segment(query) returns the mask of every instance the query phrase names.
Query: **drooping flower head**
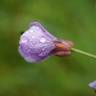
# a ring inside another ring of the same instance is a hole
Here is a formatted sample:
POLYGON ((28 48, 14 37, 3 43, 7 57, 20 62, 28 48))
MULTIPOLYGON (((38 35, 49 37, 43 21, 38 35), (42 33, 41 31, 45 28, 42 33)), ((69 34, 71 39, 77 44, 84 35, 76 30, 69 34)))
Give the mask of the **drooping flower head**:
POLYGON ((33 22, 29 28, 28 30, 27 30, 21 35, 19 43, 19 52, 26 61, 31 62, 37 62, 42 60, 48 57, 50 53, 55 47, 54 43, 52 42, 57 40, 57 38, 52 35, 45 30, 43 26, 39 23, 37 22, 33 22))
POLYGON ((49 56, 51 55, 62 56, 70 55, 70 50, 73 46, 72 42, 68 41, 60 40, 58 39, 54 36, 49 33, 41 24, 37 22, 32 22, 34 23, 31 23, 30 27, 21 35, 19 43, 19 52, 23 58, 27 61, 31 63, 36 63, 45 59, 49 56))

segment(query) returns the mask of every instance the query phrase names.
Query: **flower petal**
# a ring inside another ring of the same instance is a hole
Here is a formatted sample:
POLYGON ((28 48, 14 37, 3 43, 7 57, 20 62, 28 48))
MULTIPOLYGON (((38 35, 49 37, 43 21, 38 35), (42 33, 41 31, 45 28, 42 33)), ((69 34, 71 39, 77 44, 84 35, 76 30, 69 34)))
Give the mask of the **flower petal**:
POLYGON ((58 39, 52 35, 45 30, 43 26, 39 23, 37 22, 33 22, 27 31, 26 31, 21 35, 19 43, 20 44, 19 47, 19 52, 23 58, 27 61, 32 63, 33 62, 35 63, 44 59, 48 57, 51 51, 55 48, 54 41, 58 39))
POLYGON ((90 83, 89 82, 89 87, 91 87, 91 88, 96 90, 96 80, 94 81, 90 83))

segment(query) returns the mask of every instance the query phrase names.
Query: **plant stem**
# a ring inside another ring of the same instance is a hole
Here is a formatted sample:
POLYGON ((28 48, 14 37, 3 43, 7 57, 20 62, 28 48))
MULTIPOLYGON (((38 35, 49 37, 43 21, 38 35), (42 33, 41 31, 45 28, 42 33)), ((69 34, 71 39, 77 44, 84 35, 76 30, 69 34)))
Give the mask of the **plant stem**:
POLYGON ((78 53, 91 57, 95 59, 96 59, 96 55, 91 54, 87 52, 74 48, 71 49, 71 50, 78 53))

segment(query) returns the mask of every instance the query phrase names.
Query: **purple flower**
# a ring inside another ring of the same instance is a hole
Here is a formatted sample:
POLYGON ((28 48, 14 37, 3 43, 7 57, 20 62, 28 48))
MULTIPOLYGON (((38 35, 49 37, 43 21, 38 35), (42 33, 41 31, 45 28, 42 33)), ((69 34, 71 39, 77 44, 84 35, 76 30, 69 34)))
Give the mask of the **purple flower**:
POLYGON ((51 52, 55 47, 54 41, 55 41, 58 39, 46 31, 41 24, 37 22, 34 22, 32 23, 31 24, 28 30, 27 30, 21 35, 19 43, 19 52, 24 59, 29 62, 34 63, 38 62, 48 57, 48 55, 49 57, 51 52))
POLYGON ((90 83, 89 82, 89 87, 90 87, 95 90, 96 90, 96 80, 94 81, 90 83))

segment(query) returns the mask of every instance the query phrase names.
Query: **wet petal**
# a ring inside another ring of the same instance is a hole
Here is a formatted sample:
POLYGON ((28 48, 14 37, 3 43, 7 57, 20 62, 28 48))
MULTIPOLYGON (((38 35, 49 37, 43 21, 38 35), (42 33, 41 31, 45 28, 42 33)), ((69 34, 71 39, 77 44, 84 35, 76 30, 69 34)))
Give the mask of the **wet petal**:
POLYGON ((35 63, 40 61, 48 57, 51 51, 55 48, 54 41, 58 39, 52 35, 44 29, 44 28, 41 24, 37 22, 33 22, 32 24, 31 22, 31 25, 28 30, 27 30, 21 35, 19 43, 19 52, 23 58, 27 61, 33 63, 31 62, 35 62, 35 63))

